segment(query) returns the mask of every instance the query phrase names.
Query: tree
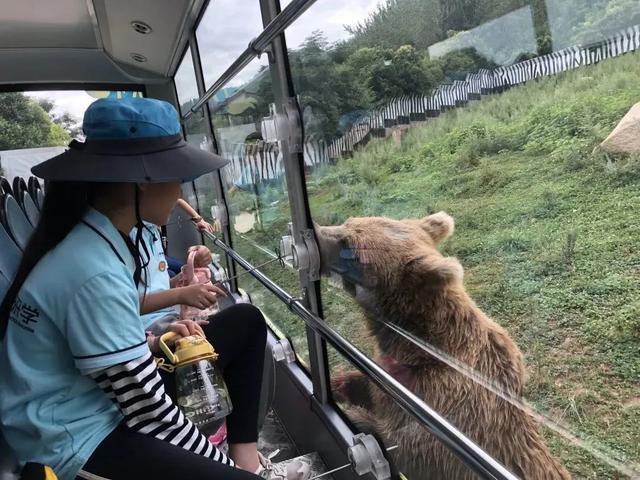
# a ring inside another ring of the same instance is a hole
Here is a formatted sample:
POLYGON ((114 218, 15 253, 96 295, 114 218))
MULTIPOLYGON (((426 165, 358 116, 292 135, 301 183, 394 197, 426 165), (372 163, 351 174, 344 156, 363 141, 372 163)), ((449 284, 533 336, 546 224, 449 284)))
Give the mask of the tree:
POLYGON ((427 93, 434 87, 433 79, 428 76, 425 66, 426 58, 411 45, 405 45, 396 50, 389 59, 381 64, 377 64, 372 68, 369 85, 379 103, 385 102, 402 95, 413 95, 427 93))
POLYGON ((345 110, 336 87, 340 82, 343 91, 345 78, 339 79, 335 63, 330 53, 332 47, 321 31, 314 31, 303 43, 300 49, 290 51, 290 60, 295 86, 305 113, 305 132, 308 137, 324 138, 328 139, 337 135, 338 121, 341 113, 345 110))
POLYGON ((8 93, 0 95, 0 150, 5 150, 60 145, 64 145, 70 141, 69 135, 61 127, 56 125, 39 103, 25 96, 21 93, 8 93))
POLYGON ((429 46, 444 38, 443 31, 441 27, 441 12, 439 0, 386 0, 386 3, 382 4, 362 22, 352 26, 345 26, 346 30, 354 37, 349 41, 358 47, 368 47, 390 49, 395 50, 404 45, 412 45, 420 49, 425 49, 429 46))
POLYGON ((53 111, 55 105, 50 99, 39 99, 38 102, 41 107, 45 110, 55 124, 59 125, 62 129, 66 131, 71 138, 80 138, 84 136, 80 122, 68 112, 64 112, 57 116, 53 111))

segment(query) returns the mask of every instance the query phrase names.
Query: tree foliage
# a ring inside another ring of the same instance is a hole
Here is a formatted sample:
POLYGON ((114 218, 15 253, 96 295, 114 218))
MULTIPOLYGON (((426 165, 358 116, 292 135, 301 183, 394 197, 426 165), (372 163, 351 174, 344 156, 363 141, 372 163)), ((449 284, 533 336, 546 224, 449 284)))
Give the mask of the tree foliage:
POLYGON ((5 150, 60 145, 64 145, 70 141, 70 136, 62 124, 54 122, 50 117, 41 104, 27 97, 21 93, 5 93, 0 96, 0 150, 5 150))
MULTIPOLYGON (((289 52, 295 88, 304 109, 304 120, 307 136, 330 138, 340 134, 367 111, 402 95, 428 94, 441 83, 463 79, 482 68, 492 68, 568 46, 603 38, 629 25, 640 23, 640 3, 636 0, 386 0, 361 22, 344 28, 352 35, 349 39, 333 43, 320 31, 314 31, 299 47, 289 52), (520 24, 532 31, 535 39, 518 41, 520 24), (441 48, 437 58, 430 56, 430 47, 447 40, 447 48, 441 48)), ((258 116, 265 115, 272 100, 270 79, 266 75, 258 87, 258 116)))

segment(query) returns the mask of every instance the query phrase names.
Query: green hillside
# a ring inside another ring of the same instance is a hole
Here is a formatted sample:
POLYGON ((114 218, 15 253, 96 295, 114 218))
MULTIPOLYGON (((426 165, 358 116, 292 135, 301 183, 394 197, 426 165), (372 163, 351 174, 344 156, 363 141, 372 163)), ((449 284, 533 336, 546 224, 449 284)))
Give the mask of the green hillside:
MULTIPOLYGON (((308 185, 314 219, 321 224, 338 224, 350 216, 376 215, 413 218, 444 209, 456 219, 456 234, 444 247, 447 254, 458 256, 465 268, 466 286, 480 306, 511 333, 525 354, 529 373, 527 399, 543 411, 602 448, 616 449, 611 455, 640 464, 640 190, 640 156, 628 158, 609 157, 593 151, 634 103, 640 101, 640 56, 631 55, 519 87, 445 114, 411 130, 400 147, 389 140, 376 140, 350 158, 309 174, 308 185)), ((363 349, 369 349, 368 340, 360 335, 358 312, 343 293, 325 284, 323 298, 327 320, 363 349)), ((266 246, 285 231, 289 215, 286 199, 275 188, 262 194, 264 231, 247 234, 266 246)), ((577 478, 617 478, 609 469, 584 451, 571 448, 550 434, 550 444, 577 478)), ((300 345, 304 334, 300 321, 282 313, 282 306, 258 296, 258 300, 300 345)), ((269 266, 264 269, 290 291, 296 292, 294 273, 269 266)), ((257 262, 265 259, 238 240, 235 248, 257 262)))

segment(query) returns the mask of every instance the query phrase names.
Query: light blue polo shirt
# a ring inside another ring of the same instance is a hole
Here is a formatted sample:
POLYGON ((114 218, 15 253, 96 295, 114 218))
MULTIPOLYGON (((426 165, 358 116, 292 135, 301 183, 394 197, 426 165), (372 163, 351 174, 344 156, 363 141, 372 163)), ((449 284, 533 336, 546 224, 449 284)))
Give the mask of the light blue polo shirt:
MULTIPOLYGON (((138 288, 139 295, 150 294, 168 290, 170 289, 170 278, 168 270, 168 264, 165 257, 159 230, 157 226, 148 222, 144 222, 146 228, 142 228, 142 240, 146 245, 149 257, 146 256, 144 249, 140 245, 140 251, 142 256, 148 263, 146 270, 142 272, 142 281, 138 288)), ((178 315, 178 307, 174 306, 170 306, 159 310, 142 315, 141 316, 144 328, 147 329, 158 320, 164 317, 178 315)), ((130 233, 130 238, 135 242, 138 227, 134 227, 130 233)))
POLYGON ((124 418, 115 405, 86 373, 137 358, 149 353, 140 317, 137 289, 133 281, 133 259, 121 235, 106 217, 95 210, 89 210, 84 220, 97 231, 80 222, 58 246, 44 256, 32 271, 20 290, 11 312, 6 333, 0 351, 0 429, 22 463, 32 461, 50 465, 61 480, 72 480, 100 443, 124 418))

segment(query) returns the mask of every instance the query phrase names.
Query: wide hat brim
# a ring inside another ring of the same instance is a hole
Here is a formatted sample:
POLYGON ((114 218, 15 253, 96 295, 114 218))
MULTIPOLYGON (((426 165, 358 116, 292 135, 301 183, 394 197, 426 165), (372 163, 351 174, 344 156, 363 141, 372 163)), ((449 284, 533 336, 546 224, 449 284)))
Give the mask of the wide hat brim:
POLYGON ((215 154, 194 147, 186 143, 181 135, 134 139, 93 140, 82 143, 74 141, 65 152, 35 166, 31 170, 34 175, 48 181, 64 181, 122 183, 160 183, 189 181, 225 166, 229 161, 215 154))

